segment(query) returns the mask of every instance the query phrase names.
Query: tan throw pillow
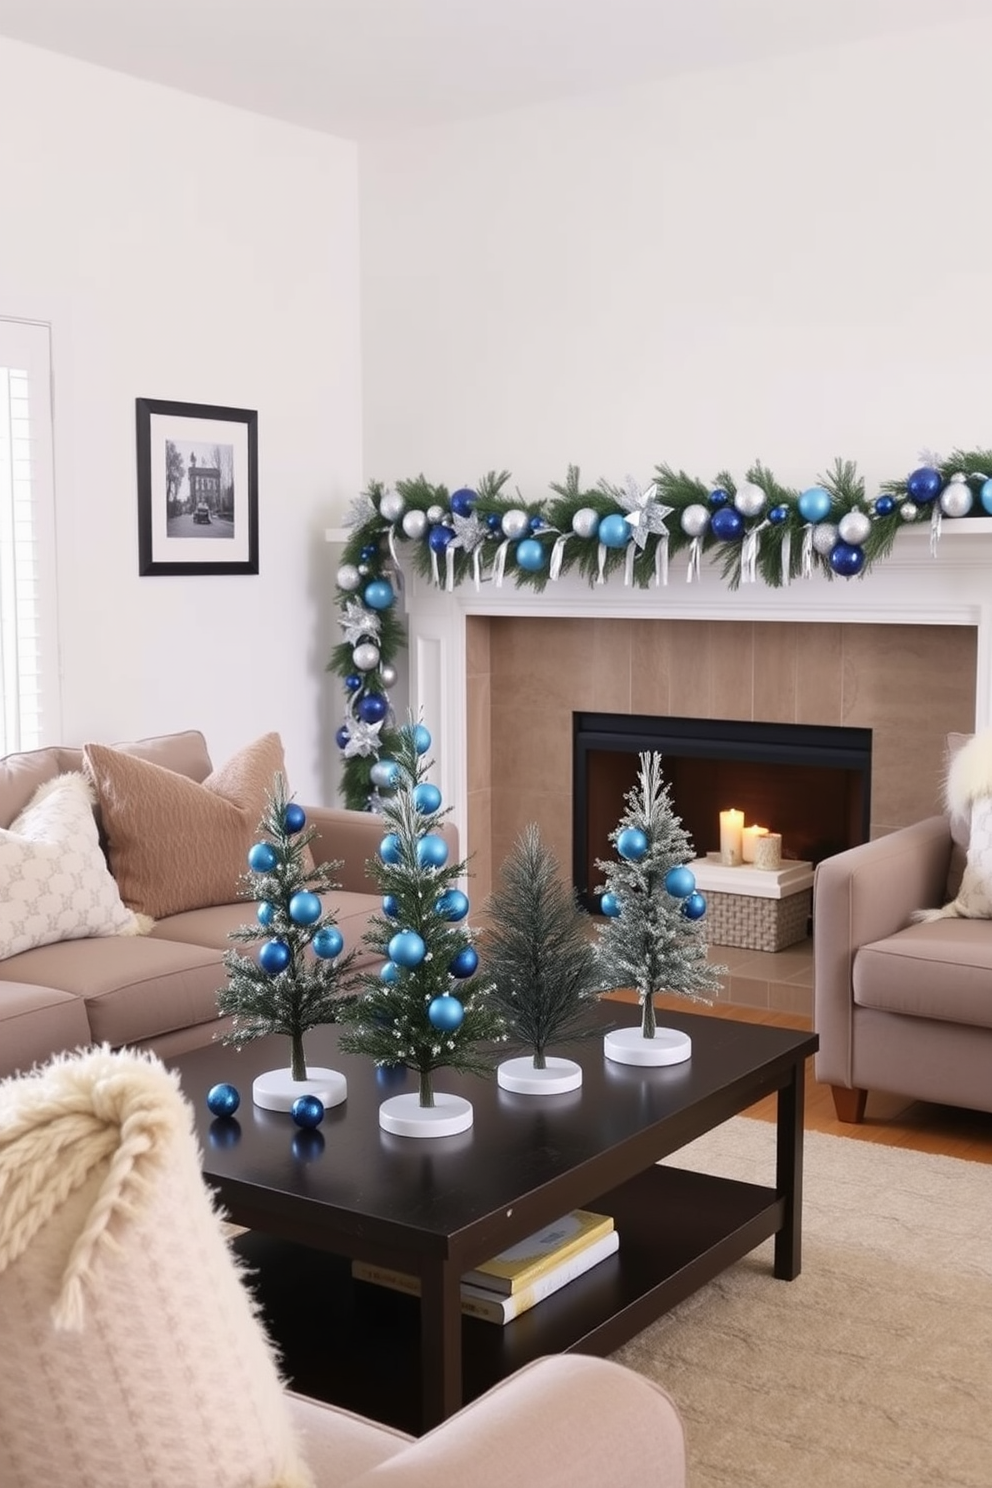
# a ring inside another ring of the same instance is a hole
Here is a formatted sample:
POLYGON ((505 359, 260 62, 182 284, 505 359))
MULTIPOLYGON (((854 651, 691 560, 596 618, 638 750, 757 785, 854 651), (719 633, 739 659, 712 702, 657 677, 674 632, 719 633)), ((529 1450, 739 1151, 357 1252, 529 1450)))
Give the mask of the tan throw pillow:
POLYGON ((124 902, 136 912, 158 919, 193 909, 234 902, 244 895, 248 851, 255 840, 277 772, 284 772, 284 752, 279 735, 271 732, 248 746, 199 784, 160 766, 101 745, 86 744, 83 751, 85 767, 96 788, 111 868, 124 902))

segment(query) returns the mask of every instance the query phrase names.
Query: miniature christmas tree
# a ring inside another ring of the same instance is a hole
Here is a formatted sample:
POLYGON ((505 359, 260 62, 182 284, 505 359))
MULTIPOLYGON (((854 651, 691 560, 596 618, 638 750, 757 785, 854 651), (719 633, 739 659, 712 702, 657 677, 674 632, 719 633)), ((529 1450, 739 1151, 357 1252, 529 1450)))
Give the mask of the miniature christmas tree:
POLYGON ((542 842, 536 823, 527 825, 501 869, 501 885, 486 905, 488 923, 485 942, 494 990, 494 1001, 505 1019, 510 1039, 533 1049, 532 1060, 510 1060, 498 1068, 499 1082, 509 1088, 551 1093, 581 1084, 581 1068, 571 1060, 551 1061, 564 1083, 526 1079, 525 1071, 516 1067, 530 1064, 533 1071, 548 1070, 547 1048, 552 1043, 582 1036, 585 1013, 600 995, 597 958, 592 939, 590 918, 579 906, 573 890, 561 881, 558 862, 542 842), (563 1068, 568 1065, 575 1077, 569 1081, 563 1068))
MULTIPOLYGON (((474 977, 479 961, 472 931, 464 924, 470 901, 456 885, 465 872, 465 862, 448 862, 448 846, 439 829, 449 809, 442 809, 440 791, 425 778, 429 767, 422 758, 430 747, 430 734, 423 725, 410 723, 399 730, 391 775, 392 794, 383 797, 382 813, 385 832, 378 855, 367 867, 383 893, 382 914, 373 916, 364 943, 386 960, 379 973, 362 973, 363 996, 342 1011, 341 1050, 370 1056, 381 1069, 409 1068, 419 1075, 419 1108, 435 1107, 434 1071, 447 1067, 463 1073, 489 1073, 492 1059, 475 1045, 504 1037, 502 1020, 490 1001, 490 986, 474 977)), ((471 1104, 456 1096, 438 1096, 436 1101, 468 1108, 461 1130, 471 1124, 471 1104)), ((402 1125, 389 1126, 389 1113, 382 1110, 379 1123, 408 1135, 433 1134, 402 1125)), ((392 1101, 408 1101, 402 1094, 392 1101)))
MULTIPOLYGON (((287 1035, 291 1042, 290 1078, 300 1095, 315 1076, 305 1060, 303 1036, 312 1027, 336 1021, 352 987, 351 969, 356 950, 343 954, 344 944, 333 913, 325 910, 319 896, 340 887, 333 877, 341 862, 326 862, 314 867, 309 846, 317 832, 307 825, 303 808, 287 799, 285 781, 278 773, 259 830, 262 838, 250 848, 246 880, 258 904, 256 925, 244 925, 230 932, 230 939, 246 944, 261 943, 256 961, 231 949, 223 956, 229 983, 217 993, 220 1014, 233 1015, 234 1027, 222 1040, 239 1048, 254 1040, 275 1033, 287 1035)), ((289 1094, 277 1103, 260 1098, 256 1088, 256 1103, 290 1110, 289 1094)))
POLYGON ((672 808, 669 788, 663 781, 660 753, 641 753, 638 783, 625 795, 626 811, 610 836, 620 860, 595 864, 607 876, 600 907, 607 921, 599 927, 600 986, 608 988, 636 987, 642 1008, 641 1036, 650 1041, 657 1036, 654 996, 664 991, 707 1002, 707 993, 719 991, 719 968, 709 964, 699 922, 707 910, 704 896, 696 890, 694 875, 686 865, 695 856, 687 834, 672 808))

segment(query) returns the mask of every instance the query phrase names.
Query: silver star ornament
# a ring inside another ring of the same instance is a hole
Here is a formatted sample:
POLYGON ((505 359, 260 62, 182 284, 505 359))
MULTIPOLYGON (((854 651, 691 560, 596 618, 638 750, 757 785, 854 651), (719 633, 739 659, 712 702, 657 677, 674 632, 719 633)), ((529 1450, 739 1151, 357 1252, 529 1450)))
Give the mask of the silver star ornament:
POLYGON ((371 725, 356 719, 348 723, 349 739, 343 750, 344 758, 365 757, 379 753, 381 742, 379 738, 379 731, 383 725, 383 719, 371 725))
POLYGON ((343 617, 339 621, 347 643, 354 646, 366 637, 378 637, 380 630, 380 617, 355 600, 348 600, 344 606, 343 617))
POLYGON ((476 515, 473 513, 466 517, 453 514, 453 528, 455 537, 459 544, 467 553, 471 553, 485 540, 488 530, 476 515))
POLYGON ((624 491, 619 494, 619 501, 625 512, 627 522, 636 546, 643 549, 650 534, 660 535, 667 532, 666 519, 675 509, 657 500, 657 484, 652 482, 643 492, 638 482, 628 475, 624 491))

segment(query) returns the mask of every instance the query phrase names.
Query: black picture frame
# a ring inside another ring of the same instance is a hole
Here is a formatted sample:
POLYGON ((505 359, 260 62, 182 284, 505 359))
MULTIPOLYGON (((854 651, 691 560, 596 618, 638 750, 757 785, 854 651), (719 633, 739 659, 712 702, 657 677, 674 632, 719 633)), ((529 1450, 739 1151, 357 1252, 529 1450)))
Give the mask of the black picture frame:
POLYGON ((259 572, 257 411, 137 397, 136 415, 139 575, 255 575, 259 572))

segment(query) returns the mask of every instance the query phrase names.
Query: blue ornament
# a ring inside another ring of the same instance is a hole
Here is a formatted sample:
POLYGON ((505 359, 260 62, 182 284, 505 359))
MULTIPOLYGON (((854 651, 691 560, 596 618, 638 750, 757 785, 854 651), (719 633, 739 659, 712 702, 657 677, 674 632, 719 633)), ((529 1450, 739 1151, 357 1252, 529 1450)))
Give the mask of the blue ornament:
POLYGON ((369 693, 360 700, 357 710, 360 719, 367 724, 374 724, 380 722, 385 718, 388 711, 388 700, 383 696, 376 693, 369 693))
POLYGON ((452 976, 462 979, 472 976, 478 968, 479 960, 478 954, 473 946, 467 945, 459 950, 449 963, 448 970, 452 976))
POLYGON ((272 845, 266 842, 260 842, 254 844, 248 852, 248 866, 254 871, 260 873, 269 873, 275 868, 278 862, 278 856, 272 845))
POLYGON ((344 944, 343 936, 338 928, 332 925, 328 925, 320 928, 315 934, 312 941, 312 945, 315 955, 322 959, 333 959, 340 954, 344 944))
POLYGON ((992 478, 985 480, 982 485, 979 492, 980 501, 983 508, 986 512, 992 514, 992 478))
POLYGON ((306 822, 306 815, 304 810, 298 803, 291 802, 286 805, 284 816, 284 829, 288 832, 294 834, 302 830, 306 822))
POLYGON ((743 537, 745 525, 742 515, 731 505, 716 508, 710 520, 710 530, 718 540, 727 542, 738 541, 743 537))
POLYGON ((416 856, 418 865, 423 868, 431 867, 438 868, 442 867, 448 859, 448 847, 443 838, 435 834, 428 834, 418 840, 416 847, 416 856))
POLYGON ((350 739, 350 733, 346 725, 341 725, 335 733, 335 741, 338 748, 344 750, 350 739))
POLYGON ((363 684, 363 677, 357 673, 351 673, 345 679, 345 687, 350 693, 359 690, 363 684))
POLYGON ((527 538, 517 544, 515 552, 516 561, 519 567, 528 572, 537 572, 545 568, 546 550, 540 542, 533 538, 527 538))
POLYGON ((531 531, 536 533, 542 531, 545 525, 542 518, 537 515, 533 515, 530 519, 529 525, 531 531))
POLYGON ((412 792, 412 803, 421 814, 431 814, 439 809, 441 804, 441 794, 439 789, 434 785, 428 782, 424 782, 417 785, 412 792))
POLYGON ((667 873, 664 881, 666 891, 672 896, 679 899, 685 899, 692 895, 696 887, 696 880, 691 870, 684 865, 674 867, 667 873))
POLYGON ((366 585, 363 596, 366 605, 370 608, 376 610, 386 610, 394 603, 395 595, 391 585, 388 580, 380 579, 373 581, 366 585))
POLYGON ((616 895, 611 892, 607 892, 602 895, 600 902, 600 909, 602 914, 608 917, 617 917, 620 913, 620 905, 616 895))
POLYGON ((379 976, 380 980, 387 986, 395 985, 400 979, 401 974, 399 966, 395 962, 387 961, 380 969, 379 976))
POLYGON ((932 501, 939 495, 943 485, 943 479, 939 471, 932 467, 926 466, 913 471, 908 478, 906 485, 907 493, 913 500, 924 503, 932 501))
POLYGON ((701 893, 695 890, 682 901, 682 913, 686 918, 694 921, 700 919, 705 915, 707 906, 705 896, 701 893))
POLYGON ((470 488, 460 488, 451 494, 450 503, 452 512, 461 517, 467 517, 473 509, 477 500, 477 493, 470 488))
POLYGON ((382 904, 383 913, 390 918, 396 918, 399 913, 399 904, 395 895, 388 894, 383 897, 382 904))
POLYGON ((376 761, 370 769, 370 778, 373 784, 381 788, 394 789, 399 781, 399 767, 395 760, 383 757, 376 761))
POLYGON ((365 544, 362 548, 360 554, 362 560, 368 562, 377 557, 378 549, 375 544, 365 544))
POLYGON ((384 864, 394 866, 399 865, 402 860, 400 838, 394 833, 389 833, 381 841, 379 847, 379 856, 384 864))
POLYGON ((626 547, 631 538, 630 527, 625 517, 617 513, 613 513, 602 518, 599 523, 598 532, 599 541, 611 549, 620 549, 626 547))
POLYGON ((389 958, 399 966, 410 969, 420 965, 426 954, 426 944, 419 934, 410 930, 403 930, 394 935, 390 940, 387 947, 389 958))
POLYGON ((724 507, 729 504, 731 499, 729 494, 724 488, 716 488, 709 493, 708 499, 709 505, 715 509, 719 509, 724 507))
POLYGON ((258 961, 264 971, 271 975, 277 975, 286 969, 291 959, 291 951, 286 942, 280 939, 273 939, 263 943, 259 950, 258 961))
POLYGON ((454 1032, 461 1024, 464 1017, 464 1009, 460 1001, 450 994, 443 994, 433 999, 428 1008, 428 1018, 432 1025, 440 1031, 454 1032))
POLYGON ((262 901, 258 904, 256 913, 258 921, 263 927, 268 928, 271 924, 276 914, 276 907, 270 902, 266 901, 262 901))
POLYGON ((502 529, 502 520, 500 514, 494 512, 489 514, 486 518, 486 525, 491 533, 500 533, 502 529))
POLYGON ((415 749, 418 755, 423 755, 430 749, 432 741, 431 735, 427 728, 421 724, 415 724, 412 730, 412 738, 415 749))
POLYGON ((312 1130, 320 1124, 325 1114, 325 1109, 322 1101, 314 1094, 305 1094, 298 1097, 292 1104, 291 1113, 293 1119, 297 1126, 307 1130, 312 1130))
POLYGON ((768 515, 768 519, 772 525, 780 525, 788 520, 789 512, 789 508, 784 505, 777 505, 769 510, 768 515))
POLYGON ((442 894, 436 902, 435 909, 439 916, 447 921, 454 922, 461 920, 467 915, 470 907, 468 897, 458 889, 449 889, 442 894))
POLYGON ((296 925, 310 925, 317 921, 322 913, 322 905, 318 896, 310 891, 302 890, 293 894, 289 901, 288 908, 289 917, 296 925))
POLYGON ((453 528, 438 524, 431 527, 428 534, 428 547, 436 554, 442 554, 451 542, 454 536, 453 528))
POLYGON ((815 523, 825 520, 831 509, 832 502, 830 494, 821 487, 812 487, 801 493, 798 502, 799 511, 805 521, 815 523))
POLYGON ((892 513, 895 509, 896 503, 894 497, 888 494, 883 494, 876 499, 874 503, 874 509, 877 514, 881 516, 886 516, 892 513))
POLYGON ((236 1087, 229 1083, 219 1083, 211 1087, 206 1098, 208 1108, 212 1114, 218 1117, 230 1117, 234 1115, 240 1104, 240 1094, 236 1087))
POLYGON ((837 541, 829 553, 829 563, 834 572, 841 576, 848 577, 855 576, 861 572, 865 564, 865 553, 861 546, 837 541))
POLYGON ((623 830, 619 835, 617 841, 617 850, 620 856, 631 861, 639 861, 646 855, 649 845, 649 841, 645 832, 639 828, 630 827, 623 830))

